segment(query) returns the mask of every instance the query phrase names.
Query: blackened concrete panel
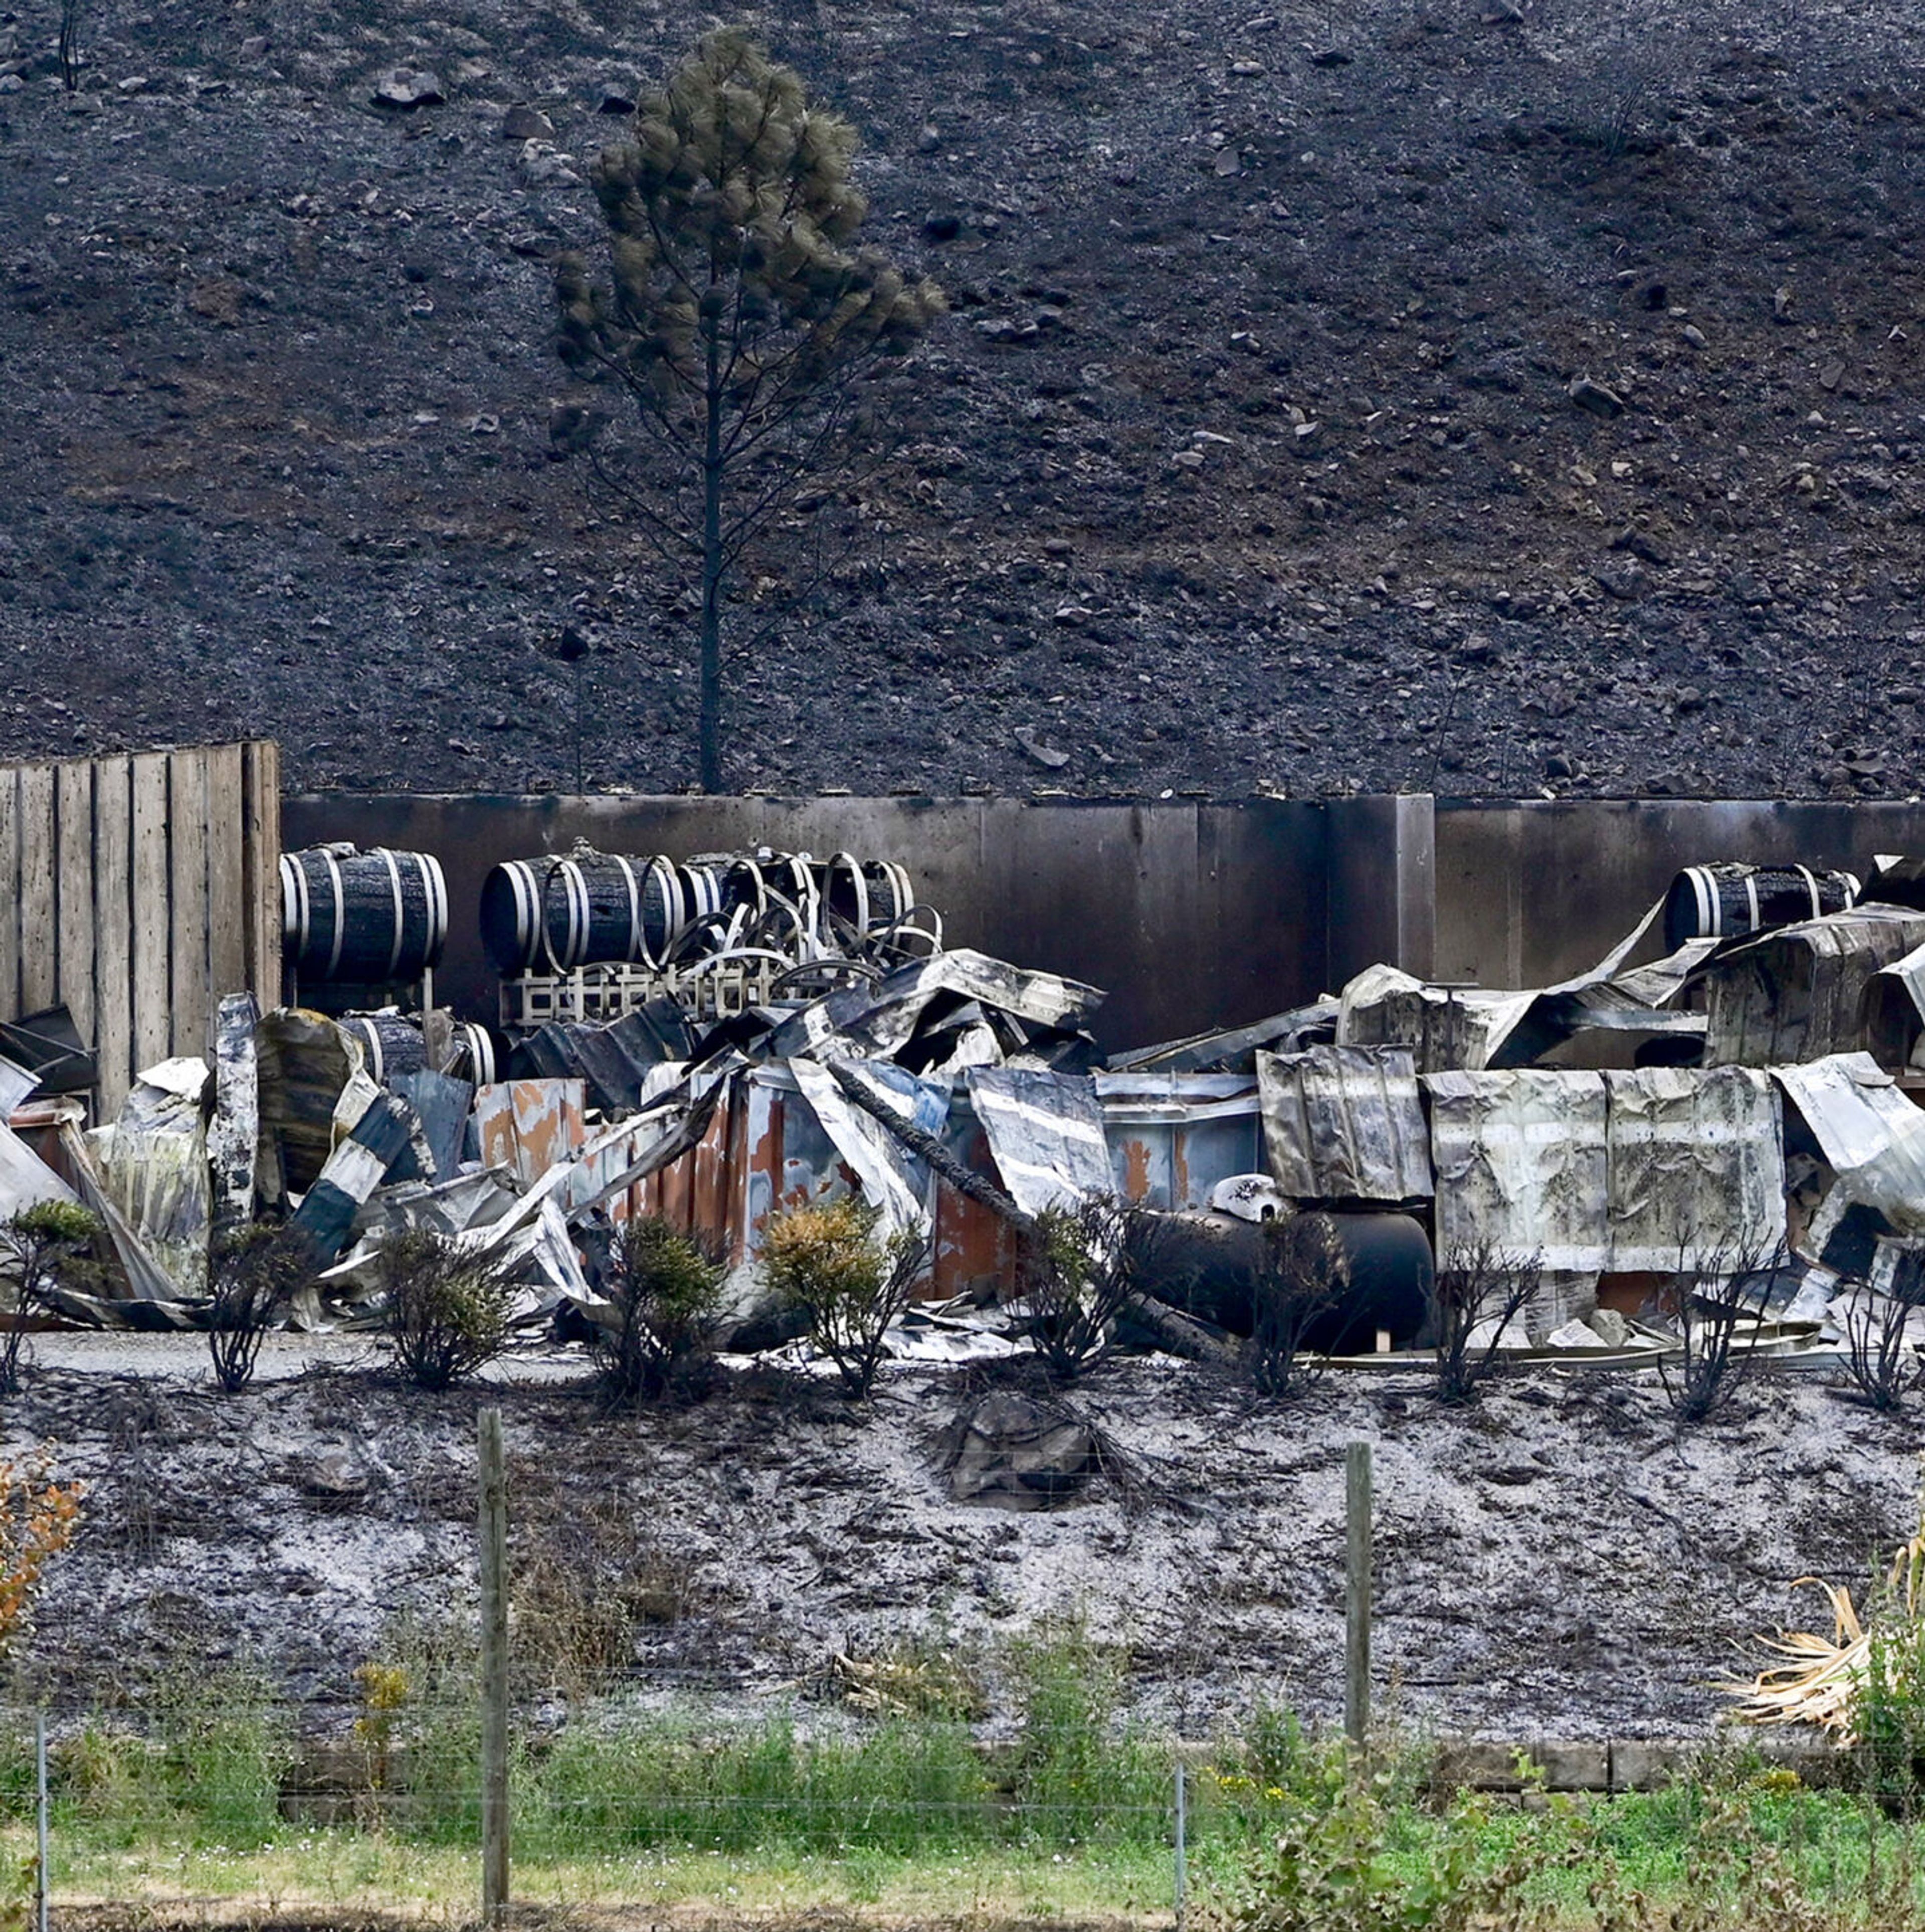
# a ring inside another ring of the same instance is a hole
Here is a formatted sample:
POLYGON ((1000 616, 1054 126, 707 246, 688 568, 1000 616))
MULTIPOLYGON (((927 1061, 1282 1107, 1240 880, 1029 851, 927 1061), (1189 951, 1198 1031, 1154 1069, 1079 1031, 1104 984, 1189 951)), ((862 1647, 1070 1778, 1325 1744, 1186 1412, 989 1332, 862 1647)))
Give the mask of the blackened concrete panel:
POLYGON ((1088 981, 1110 991, 1096 1029, 1108 1051, 1255 1019, 1318 994, 1326 980, 1325 813, 1315 803, 1260 799, 1231 802, 553 796, 343 795, 290 797, 283 806, 284 841, 289 848, 333 839, 431 851, 442 862, 451 896, 451 941, 436 981, 439 995, 471 1016, 494 1019, 496 982, 481 950, 476 920, 481 882, 491 866, 511 858, 565 854, 578 836, 606 851, 676 857, 757 846, 898 859, 908 866, 919 896, 943 913, 949 942, 1088 981))
MULTIPOLYGON (((1925 806, 1899 802, 1650 800, 1557 800, 1490 806, 1439 800, 1436 807, 1437 976, 1495 988, 1529 988, 1552 983, 1596 964, 1661 896, 1678 870, 1692 864, 1731 861, 1844 868, 1865 878, 1875 853, 1925 851, 1925 806)), ((1660 947, 1661 933, 1640 954, 1651 957, 1660 947)))

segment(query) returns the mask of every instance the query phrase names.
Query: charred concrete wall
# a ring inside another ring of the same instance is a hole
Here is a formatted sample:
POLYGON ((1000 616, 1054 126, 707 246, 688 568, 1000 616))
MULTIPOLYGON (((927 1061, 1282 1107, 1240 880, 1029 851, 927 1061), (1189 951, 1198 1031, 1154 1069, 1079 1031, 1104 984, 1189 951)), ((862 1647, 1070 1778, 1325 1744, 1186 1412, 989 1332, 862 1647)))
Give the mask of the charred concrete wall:
POLYGON ((1729 860, 1843 867, 1864 875, 1876 851, 1925 851, 1925 806, 1876 802, 1578 800, 1493 804, 1411 796, 1330 800, 1168 801, 331 795, 289 797, 283 810, 288 847, 333 839, 433 851, 448 874, 452 932, 438 983, 442 995, 472 1016, 493 1018, 495 981, 480 950, 475 917, 483 876, 501 860, 565 853, 577 836, 607 851, 686 856, 760 845, 900 859, 925 899, 943 911, 951 941, 1109 988, 1097 1030, 1109 1049, 1258 1018, 1330 988, 1379 959, 1423 976, 1495 987, 1543 986, 1594 964, 1657 898, 1682 866, 1729 860))
POLYGON ((1533 801, 1502 806, 1438 800, 1435 806, 1435 976, 1493 987, 1541 987, 1594 964, 1657 898, 1684 866, 1730 860, 1844 868, 1865 878, 1874 854, 1925 852, 1925 804, 1875 802, 1668 800, 1533 801))
POLYGON ((475 1016, 493 1018, 496 981, 481 951, 475 919, 483 877, 502 860, 566 853, 577 836, 610 852, 690 856, 757 846, 898 859, 909 868, 918 894, 944 914, 947 938, 1031 967, 1064 973, 1110 989, 1097 1030, 1109 1048, 1256 1018, 1316 994, 1347 959, 1327 952, 1328 851, 1334 827, 1358 820, 1339 890, 1350 910, 1341 922, 1359 968, 1398 944, 1398 922, 1376 911, 1399 906, 1396 801, 1095 802, 838 798, 552 797, 328 794, 288 798, 284 805, 284 838, 289 848, 335 838, 434 852, 448 875, 452 931, 437 984, 439 996, 475 1016))

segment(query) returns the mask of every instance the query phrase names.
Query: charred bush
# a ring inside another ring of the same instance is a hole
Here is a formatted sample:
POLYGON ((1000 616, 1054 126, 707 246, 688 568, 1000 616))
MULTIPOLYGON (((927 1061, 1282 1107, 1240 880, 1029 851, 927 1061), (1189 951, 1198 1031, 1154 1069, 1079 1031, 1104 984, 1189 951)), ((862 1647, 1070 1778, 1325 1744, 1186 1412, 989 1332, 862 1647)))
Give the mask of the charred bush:
POLYGON ((820 1206, 803 1208, 770 1220, 765 1239, 765 1270, 769 1286, 781 1302, 803 1312, 812 1344, 834 1364, 847 1392, 859 1399, 869 1394, 883 1353, 885 1333, 907 1306, 916 1282, 926 1270, 932 1245, 928 1235, 905 1229, 879 1241, 876 1235, 878 1213, 851 1196, 820 1206))
POLYGON ((286 1227, 256 1223, 217 1246, 211 1257, 208 1344, 216 1378, 223 1390, 236 1394, 252 1380, 263 1338, 312 1270, 312 1250, 301 1234, 286 1227))
POLYGON ((1349 1286, 1349 1258, 1328 1216, 1303 1215, 1269 1221, 1264 1226, 1264 1248, 1252 1280, 1253 1325, 1245 1354, 1249 1373, 1258 1393, 1281 1400, 1300 1393, 1321 1371, 1310 1360, 1309 1336, 1320 1319, 1336 1307, 1349 1286))
POLYGON ((1843 1316, 1848 1376, 1860 1397, 1874 1411, 1891 1414, 1902 1407, 1905 1395, 1919 1384, 1920 1364, 1906 1338, 1909 1317, 1925 1302, 1925 1272, 1915 1267, 1906 1269, 1890 1293, 1876 1293, 1862 1286, 1846 1308, 1843 1316))
POLYGON ((1437 1336, 1435 1395, 1446 1405, 1462 1406, 1476 1400, 1480 1385, 1498 1365, 1498 1352, 1505 1330, 1537 1295, 1543 1274, 1540 1256, 1513 1255, 1486 1238, 1446 1251, 1441 1258, 1435 1279, 1437 1336))
POLYGON ((442 1390, 493 1361, 505 1345, 513 1285, 495 1263, 470 1253, 451 1239, 432 1230, 414 1228, 391 1238, 382 1250, 378 1268, 385 1295, 385 1339, 395 1365, 408 1379, 422 1389, 442 1390))
POLYGON ((1686 1266, 1683 1258, 1669 1291, 1678 1326, 1679 1346, 1675 1354, 1659 1359, 1660 1377, 1679 1421, 1695 1424, 1707 1420, 1728 1404, 1744 1382, 1756 1357, 1754 1350, 1735 1347, 1741 1336, 1754 1340, 1772 1276, 1783 1261, 1782 1253, 1720 1251, 1707 1255, 1695 1266, 1686 1266))
POLYGON ((592 1344, 603 1391, 612 1403, 621 1405, 659 1397, 669 1392, 709 1350, 726 1266, 691 1237, 679 1232, 659 1216, 632 1217, 614 1234, 603 1273, 602 1292, 613 1316, 602 1322, 592 1344))
POLYGON ((1039 1214, 1026 1239, 1022 1264, 1022 1290, 1030 1318, 1030 1340, 1052 1376, 1069 1381, 1085 1372, 1109 1352, 1118 1318, 1150 1284, 1163 1277, 1171 1248, 1168 1218, 1152 1209, 1098 1195, 1073 1206, 1051 1207, 1039 1214))

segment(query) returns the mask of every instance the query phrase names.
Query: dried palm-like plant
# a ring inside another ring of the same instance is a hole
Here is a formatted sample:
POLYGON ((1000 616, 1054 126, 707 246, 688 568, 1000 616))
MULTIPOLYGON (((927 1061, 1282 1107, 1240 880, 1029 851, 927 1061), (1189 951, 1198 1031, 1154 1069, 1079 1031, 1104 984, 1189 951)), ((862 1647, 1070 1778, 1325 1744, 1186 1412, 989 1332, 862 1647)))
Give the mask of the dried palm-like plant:
POLYGON ((1763 1647, 1791 1661, 1760 1671, 1751 1681, 1731 1681, 1721 1687, 1740 1700, 1740 1715, 1756 1723, 1810 1723, 1831 1732, 1842 1745, 1861 1742, 1868 1687, 1876 1699, 1901 1688, 1873 1681, 1878 1670, 1890 1675, 1898 1660, 1879 1646, 1884 1619, 1917 1628, 1925 1608, 1925 1522, 1918 1534, 1900 1548, 1886 1578, 1882 1594, 1882 1618, 1875 1614, 1870 1625, 1860 1616, 1849 1588, 1808 1576, 1798 1581, 1822 1589, 1831 1605, 1835 1627, 1829 1640, 1816 1632, 1796 1631, 1759 1640, 1763 1647))

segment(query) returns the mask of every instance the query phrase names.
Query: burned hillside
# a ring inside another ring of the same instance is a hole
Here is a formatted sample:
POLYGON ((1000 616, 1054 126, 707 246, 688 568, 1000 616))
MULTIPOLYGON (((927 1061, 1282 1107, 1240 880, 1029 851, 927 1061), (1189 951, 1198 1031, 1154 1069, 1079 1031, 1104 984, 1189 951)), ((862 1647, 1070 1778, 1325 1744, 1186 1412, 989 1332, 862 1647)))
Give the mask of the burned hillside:
MULTIPOLYGON (((1925 656, 1917 620, 1921 123, 1910 10, 1715 4, 1682 20, 1642 1, 1258 8, 825 4, 748 17, 863 134, 874 238, 948 289, 953 311, 923 352, 916 432, 893 472, 825 526, 829 572, 736 672, 733 784, 805 790, 1396 789, 1903 794, 1925 656)), ((586 783, 674 790, 694 772, 689 602, 589 496, 550 432, 586 398, 550 353, 551 256, 596 235, 585 164, 701 24, 654 8, 245 4, 214 15, 175 0, 142 10, 84 10, 77 90, 64 86, 45 8, 0 28, 0 162, 10 217, 0 328, 13 503, 0 545, 0 637, 14 666, 0 747, 16 756, 271 732, 297 786, 544 789, 573 784, 572 672, 543 653, 568 624, 602 647, 584 671, 586 783)), ((738 615, 760 630, 784 585, 772 576, 738 615)))

